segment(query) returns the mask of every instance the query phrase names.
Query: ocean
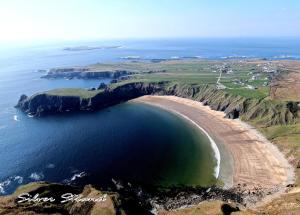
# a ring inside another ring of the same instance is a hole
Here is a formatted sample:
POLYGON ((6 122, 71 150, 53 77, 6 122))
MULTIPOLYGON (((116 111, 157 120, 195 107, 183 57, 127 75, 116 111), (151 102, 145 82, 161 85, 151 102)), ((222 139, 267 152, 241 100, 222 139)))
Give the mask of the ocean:
POLYGON ((11 193, 20 185, 33 181, 44 180, 53 182, 70 183, 80 185, 92 183, 102 186, 111 186, 112 179, 145 184, 152 184, 165 186, 182 184, 206 186, 214 181, 213 170, 215 163, 212 151, 207 137, 191 124, 179 117, 158 108, 140 104, 128 103, 118 105, 95 113, 73 114, 46 117, 39 119, 28 117, 14 108, 21 94, 31 95, 38 92, 56 88, 80 87, 85 88, 96 87, 102 82, 107 83, 111 80, 68 80, 64 79, 50 80, 40 78, 43 74, 40 70, 46 70, 54 67, 77 66, 82 66, 95 63, 125 61, 131 59, 139 60, 201 58, 206 59, 256 58, 279 59, 300 59, 300 40, 295 38, 275 39, 245 39, 192 39, 104 41, 89 41, 24 44, 1 44, 0 53, 0 191, 1 195, 11 193), (74 51, 67 51, 62 48, 72 46, 122 46, 115 49, 101 49, 74 51))

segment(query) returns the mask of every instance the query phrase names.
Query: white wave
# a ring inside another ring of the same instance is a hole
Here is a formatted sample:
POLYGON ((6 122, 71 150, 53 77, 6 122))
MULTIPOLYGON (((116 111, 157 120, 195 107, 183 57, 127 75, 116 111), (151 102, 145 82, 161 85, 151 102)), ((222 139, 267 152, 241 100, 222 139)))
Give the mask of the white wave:
POLYGON ((35 115, 32 115, 29 113, 26 115, 31 118, 35 117, 33 116, 35 115))
POLYGON ((52 163, 50 163, 45 167, 50 169, 55 168, 55 165, 52 163))
POLYGON ((6 180, 0 183, 0 193, 3 194, 5 193, 5 187, 9 185, 11 182, 11 180, 9 179, 6 180))
POLYGON ((6 190, 5 192, 5 188, 9 186, 12 182, 17 182, 18 184, 22 184, 23 182, 23 177, 19 176, 12 176, 10 177, 4 181, 2 182, 0 182, 0 192, 1 194, 5 194, 6 190))
POLYGON ((23 182, 23 177, 19 176, 15 176, 14 178, 15 179, 13 180, 18 182, 18 184, 22 184, 23 182))
POLYGON ((71 182, 76 180, 78 178, 82 178, 88 175, 87 174, 87 173, 83 171, 84 172, 76 173, 69 179, 67 179, 63 180, 63 183, 71 184, 71 182))
POLYGON ((77 179, 78 178, 82 178, 86 176, 87 174, 87 173, 83 171, 84 172, 77 173, 79 174, 75 174, 71 177, 71 181, 73 181, 77 179))
POLYGON ((173 112, 178 115, 187 120, 200 129, 208 138, 211 144, 217 164, 214 169, 214 174, 215 178, 217 178, 219 177, 220 169, 221 157, 220 152, 217 145, 213 139, 211 137, 206 131, 205 129, 204 129, 191 119, 188 117, 174 110, 168 109, 169 111, 173 112))
POLYGON ((36 172, 32 173, 29 177, 29 178, 34 180, 37 181, 42 180, 44 177, 43 173, 37 173, 36 172))
POLYGON ((171 59, 180 59, 180 57, 178 56, 172 56, 171 59))
POLYGON ((21 121, 19 120, 17 115, 14 115, 13 119, 14 117, 14 121, 21 121))

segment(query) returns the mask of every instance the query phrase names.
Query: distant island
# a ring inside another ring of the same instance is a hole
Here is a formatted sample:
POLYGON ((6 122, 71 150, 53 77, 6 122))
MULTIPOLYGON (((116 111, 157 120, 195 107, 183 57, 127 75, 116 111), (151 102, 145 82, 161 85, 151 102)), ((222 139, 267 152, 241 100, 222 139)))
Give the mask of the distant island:
POLYGON ((62 50, 69 51, 82 51, 89 50, 104 49, 115 49, 123 47, 121 46, 78 46, 74 47, 66 47, 62 50))

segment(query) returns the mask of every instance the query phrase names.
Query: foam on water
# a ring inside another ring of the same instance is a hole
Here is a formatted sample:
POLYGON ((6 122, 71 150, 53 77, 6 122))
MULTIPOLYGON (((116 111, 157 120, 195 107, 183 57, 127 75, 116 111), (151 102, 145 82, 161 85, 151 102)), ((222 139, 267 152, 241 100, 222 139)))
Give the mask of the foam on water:
POLYGON ((13 183, 22 184, 23 182, 23 177, 21 176, 12 176, 7 179, 1 182, 0 183, 0 194, 5 194, 6 192, 6 188, 12 184, 13 183))
POLYGON ((85 171, 81 171, 83 172, 76 173, 69 179, 67 179, 63 180, 63 183, 70 184, 80 178, 86 177, 88 175, 85 171))
POLYGON ((44 174, 42 172, 38 173, 37 172, 33 172, 29 177, 31 179, 37 181, 42 180, 44 178, 44 174))
POLYGON ((13 117, 14 121, 21 121, 19 120, 17 115, 14 115, 13 117))
POLYGON ((205 129, 204 129, 195 122, 188 117, 174 110, 171 110, 171 112, 173 112, 178 115, 192 123, 194 125, 202 131, 208 138, 211 144, 211 146, 213 150, 215 158, 217 163, 214 169, 214 174, 215 178, 219 178, 220 168, 221 157, 220 152, 217 146, 217 145, 211 136, 207 133, 205 129))

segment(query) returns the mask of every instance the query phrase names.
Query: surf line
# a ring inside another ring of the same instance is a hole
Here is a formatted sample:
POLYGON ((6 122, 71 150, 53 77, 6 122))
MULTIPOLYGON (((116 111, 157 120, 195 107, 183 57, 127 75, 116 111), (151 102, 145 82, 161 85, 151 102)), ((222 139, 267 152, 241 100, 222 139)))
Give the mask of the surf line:
POLYGON ((213 139, 208 133, 208 132, 191 119, 185 115, 180 113, 180 112, 174 110, 163 106, 164 105, 153 104, 145 102, 147 104, 153 105, 154 106, 159 107, 175 114, 190 122, 190 123, 194 125, 199 129, 207 136, 209 140, 214 153, 214 156, 217 162, 217 164, 214 169, 214 175, 216 179, 219 177, 220 169, 221 157, 219 149, 216 143, 213 139))
POLYGON ((217 145, 213 139, 207 132, 207 131, 200 126, 198 124, 188 117, 176 111, 172 110, 171 111, 177 114, 190 122, 201 130, 208 138, 211 144, 212 150, 213 148, 215 158, 217 162, 217 164, 215 168, 214 169, 214 175, 217 179, 219 177, 220 167, 221 158, 219 149, 218 149, 217 145))

